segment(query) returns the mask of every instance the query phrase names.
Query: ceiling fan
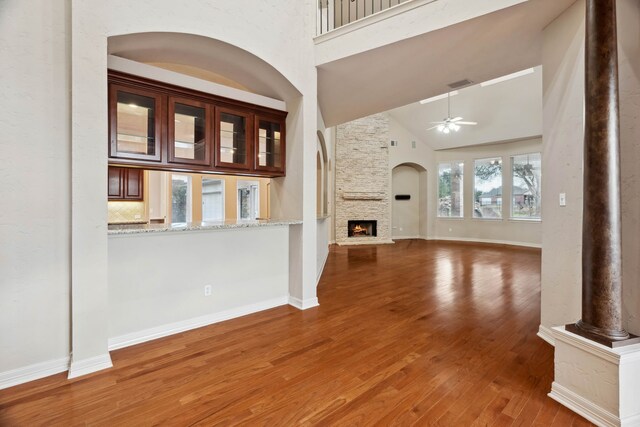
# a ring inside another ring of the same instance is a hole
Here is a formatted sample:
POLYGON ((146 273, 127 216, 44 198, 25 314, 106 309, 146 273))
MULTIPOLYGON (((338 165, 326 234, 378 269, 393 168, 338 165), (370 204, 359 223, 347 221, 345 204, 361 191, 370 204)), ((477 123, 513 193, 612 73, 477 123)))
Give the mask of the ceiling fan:
POLYGON ((451 133, 452 131, 456 132, 460 130, 462 125, 469 125, 473 126, 479 124, 476 122, 466 121, 462 121, 464 118, 460 117, 451 118, 450 99, 450 93, 447 94, 448 112, 448 116, 443 121, 435 122, 430 122, 435 125, 426 130, 431 130, 436 129, 441 132, 447 134, 451 133))

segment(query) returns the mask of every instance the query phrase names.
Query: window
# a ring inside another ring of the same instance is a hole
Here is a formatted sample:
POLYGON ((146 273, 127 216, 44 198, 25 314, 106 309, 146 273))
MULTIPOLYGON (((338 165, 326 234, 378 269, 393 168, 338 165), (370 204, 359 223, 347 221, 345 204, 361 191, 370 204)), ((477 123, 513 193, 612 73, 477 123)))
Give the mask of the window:
POLYGON ((238 219, 243 220, 254 220, 260 217, 259 210, 260 206, 259 201, 259 185, 257 181, 238 181, 238 219))
POLYGON ((514 219, 535 219, 539 220, 541 217, 541 153, 533 153, 531 154, 519 155, 511 157, 512 171, 512 193, 511 216, 514 219))
POLYGON ((206 222, 209 221, 224 221, 224 180, 216 179, 202 178, 202 221, 206 222))
POLYGON ((453 162, 449 163, 440 163, 438 170, 439 175, 438 204, 438 217, 462 218, 464 216, 463 211, 463 177, 464 163, 460 162, 453 162))
POLYGON ((191 222, 191 180, 189 176, 185 175, 172 174, 171 177, 172 202, 171 215, 171 220, 172 224, 182 224, 191 222))
POLYGON ((474 201, 473 218, 498 219, 502 218, 502 158, 490 158, 488 159, 481 159, 474 162, 474 201))

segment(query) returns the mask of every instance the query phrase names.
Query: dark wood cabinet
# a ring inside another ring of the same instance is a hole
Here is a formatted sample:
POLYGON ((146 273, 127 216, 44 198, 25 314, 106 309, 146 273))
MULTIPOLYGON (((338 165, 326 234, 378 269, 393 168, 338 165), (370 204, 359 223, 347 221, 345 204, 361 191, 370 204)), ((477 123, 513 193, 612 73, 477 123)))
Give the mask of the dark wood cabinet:
POLYGON ((215 166, 219 168, 227 168, 248 171, 252 170, 252 154, 253 142, 252 115, 248 112, 226 108, 216 108, 215 119, 216 136, 215 140, 216 152, 216 159, 215 166))
MULTIPOLYGON (((109 165, 126 168, 130 166, 147 169, 218 174, 241 174, 245 176, 277 177, 285 175, 285 126, 286 112, 250 104, 119 72, 109 71, 109 165)), ((116 175, 110 175, 109 194, 111 199, 131 200, 133 196, 127 197, 116 188, 116 175)))
POLYGON ((211 107, 206 103, 183 98, 170 97, 168 112, 168 140, 169 162, 175 163, 211 166, 212 162, 212 136, 211 107))
POLYGON ((141 169, 126 168, 109 166, 108 171, 108 199, 113 201, 117 200, 122 201, 143 201, 144 197, 143 192, 143 181, 144 171, 141 169))
POLYGON ((163 98, 161 94, 122 85, 112 84, 110 88, 109 112, 110 128, 110 157, 128 159, 134 159, 152 161, 161 161, 161 149, 163 114, 163 98))
POLYGON ((254 167, 256 171, 261 171, 270 172, 278 174, 284 174, 285 168, 285 151, 284 147, 285 135, 285 125, 284 121, 277 118, 255 115, 255 130, 256 138, 254 162, 254 167))

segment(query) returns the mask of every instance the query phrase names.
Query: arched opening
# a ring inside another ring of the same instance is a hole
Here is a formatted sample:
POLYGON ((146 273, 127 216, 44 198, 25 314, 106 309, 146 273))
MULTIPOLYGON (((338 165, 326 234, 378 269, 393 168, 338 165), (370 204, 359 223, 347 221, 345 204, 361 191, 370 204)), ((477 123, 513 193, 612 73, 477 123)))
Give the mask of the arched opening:
POLYGON ((317 212, 318 216, 326 216, 328 213, 328 158, 325 137, 319 129, 317 132, 318 137, 317 154, 317 179, 316 183, 317 193, 317 212))
POLYGON ((392 239, 422 238, 426 236, 427 220, 427 172, 425 168, 417 164, 409 163, 403 163, 393 168, 392 173, 392 239))

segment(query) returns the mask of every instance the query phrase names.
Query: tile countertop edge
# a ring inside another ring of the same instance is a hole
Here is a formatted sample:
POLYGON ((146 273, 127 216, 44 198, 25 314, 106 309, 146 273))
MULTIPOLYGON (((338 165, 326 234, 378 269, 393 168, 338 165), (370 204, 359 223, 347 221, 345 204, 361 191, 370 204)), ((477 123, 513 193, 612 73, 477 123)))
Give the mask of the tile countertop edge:
POLYGON ((181 226, 172 227, 165 224, 139 225, 117 225, 108 227, 108 235, 111 236, 139 234, 150 234, 171 232, 198 231, 226 230, 233 229, 241 229, 263 227, 286 226, 303 224, 301 220, 261 220, 257 221, 243 221, 223 223, 200 223, 188 224, 181 226))

